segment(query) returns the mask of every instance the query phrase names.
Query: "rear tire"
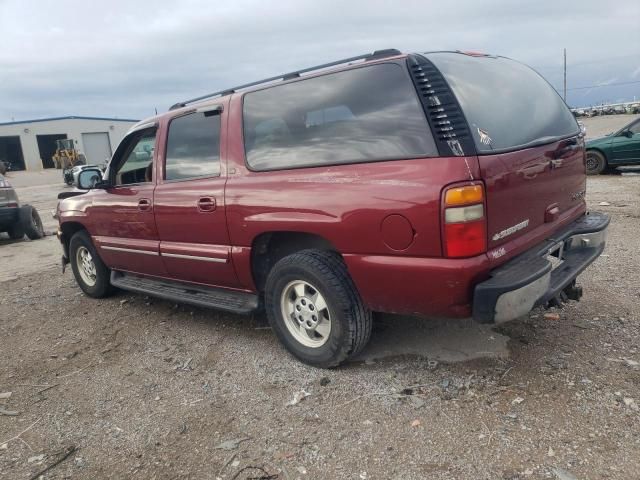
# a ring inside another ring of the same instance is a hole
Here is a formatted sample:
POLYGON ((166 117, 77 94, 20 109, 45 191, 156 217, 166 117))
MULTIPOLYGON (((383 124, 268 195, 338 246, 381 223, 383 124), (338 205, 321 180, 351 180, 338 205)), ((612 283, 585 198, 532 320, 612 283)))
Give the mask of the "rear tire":
POLYGON ((364 305, 341 257, 335 253, 316 250, 304 250, 281 259, 268 274, 265 291, 265 307, 270 324, 279 339, 289 352, 303 362, 316 367, 327 368, 334 367, 360 352, 369 341, 372 327, 372 314, 364 305))
POLYGON ((593 150, 588 150, 586 153, 586 173, 589 175, 597 175, 602 173, 607 167, 607 163, 606 159, 603 154, 597 151, 593 150))
POLYGON ((70 241, 69 250, 70 261, 76 281, 85 294, 93 298, 103 298, 108 296, 113 293, 114 289, 110 283, 110 271, 101 260, 87 232, 82 230, 73 235, 70 241))
POLYGON ((24 232, 30 240, 34 240, 41 239, 44 235, 44 230, 42 222, 40 217, 36 209, 32 207, 31 210, 29 219, 25 221, 24 226, 24 232))

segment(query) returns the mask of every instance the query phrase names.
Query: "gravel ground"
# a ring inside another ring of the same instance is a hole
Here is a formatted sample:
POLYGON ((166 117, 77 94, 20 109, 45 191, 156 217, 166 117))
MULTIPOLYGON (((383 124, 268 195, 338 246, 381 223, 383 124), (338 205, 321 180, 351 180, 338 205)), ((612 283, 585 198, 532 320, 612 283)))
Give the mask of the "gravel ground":
POLYGON ((640 114, 622 114, 618 115, 611 115, 595 117, 583 117, 576 119, 585 125, 586 129, 586 135, 587 139, 597 138, 616 131, 633 120, 640 118, 640 114))
MULTIPOLYGON (((422 328, 437 338, 447 329, 450 350, 472 350, 469 332, 476 332, 483 351, 457 357, 471 360, 451 362, 427 345, 422 352, 396 345, 393 356, 367 358, 328 372, 301 365, 284 352, 261 316, 241 317, 187 307, 124 292, 100 302, 81 295, 69 271, 64 275, 52 268, 0 284, 0 478, 28 478, 70 455, 47 472, 43 478, 366 479, 631 479, 640 477, 640 177, 609 175, 588 179, 588 206, 613 215, 606 253, 579 279, 586 290, 582 301, 557 310, 558 318, 537 311, 494 332, 478 329, 468 321, 452 323, 421 319, 422 328), (492 341, 505 347, 483 352, 492 341), (450 339, 460 331, 459 347, 450 339)), ((376 323, 374 342, 382 343, 414 320, 383 316, 376 323)))

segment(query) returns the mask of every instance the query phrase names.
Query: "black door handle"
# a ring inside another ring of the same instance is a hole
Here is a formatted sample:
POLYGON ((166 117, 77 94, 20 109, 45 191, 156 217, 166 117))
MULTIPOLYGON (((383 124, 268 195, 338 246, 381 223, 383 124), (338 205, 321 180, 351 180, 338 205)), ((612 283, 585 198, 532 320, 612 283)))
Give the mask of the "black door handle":
POLYGON ((142 211, 149 211, 151 208, 151 201, 148 199, 140 199, 138 203, 138 209, 142 211))

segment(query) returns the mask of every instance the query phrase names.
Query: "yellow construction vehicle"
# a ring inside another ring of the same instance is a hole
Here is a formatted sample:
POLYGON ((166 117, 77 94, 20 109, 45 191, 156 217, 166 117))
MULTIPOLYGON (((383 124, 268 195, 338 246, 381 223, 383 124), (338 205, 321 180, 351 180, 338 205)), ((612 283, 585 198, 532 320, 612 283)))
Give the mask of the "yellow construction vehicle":
POLYGON ((75 147, 75 143, 73 139, 60 139, 55 141, 57 148, 52 158, 56 168, 61 169, 71 168, 73 166, 86 163, 86 160, 83 154, 77 151, 75 147))
POLYGON ((86 159, 84 154, 78 151, 75 147, 75 141, 72 139, 60 139, 56 141, 57 150, 52 158, 55 166, 59 169, 62 169, 63 179, 67 185, 71 185, 73 182, 73 177, 72 170, 74 166, 86 165, 86 159))

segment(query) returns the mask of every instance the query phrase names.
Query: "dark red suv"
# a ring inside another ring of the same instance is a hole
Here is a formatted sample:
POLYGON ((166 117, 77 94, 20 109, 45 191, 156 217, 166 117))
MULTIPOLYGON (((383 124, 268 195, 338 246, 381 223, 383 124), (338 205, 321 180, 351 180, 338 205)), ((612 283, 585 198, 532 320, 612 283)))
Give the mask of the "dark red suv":
POLYGON ((384 50, 236 87, 174 105, 168 112, 136 124, 119 145, 105 174, 85 169, 78 184, 89 191, 59 201, 59 236, 79 286, 91 297, 103 297, 116 287, 186 303, 245 313, 264 307, 274 331, 290 352, 306 363, 324 367, 334 366, 360 351, 370 338, 373 311, 429 316, 472 317, 483 323, 503 322, 522 316, 537 306, 581 297, 574 279, 603 252, 608 216, 585 212, 585 146, 576 120, 552 87, 530 67, 506 58, 473 53, 443 52, 404 55, 395 50, 384 50))

